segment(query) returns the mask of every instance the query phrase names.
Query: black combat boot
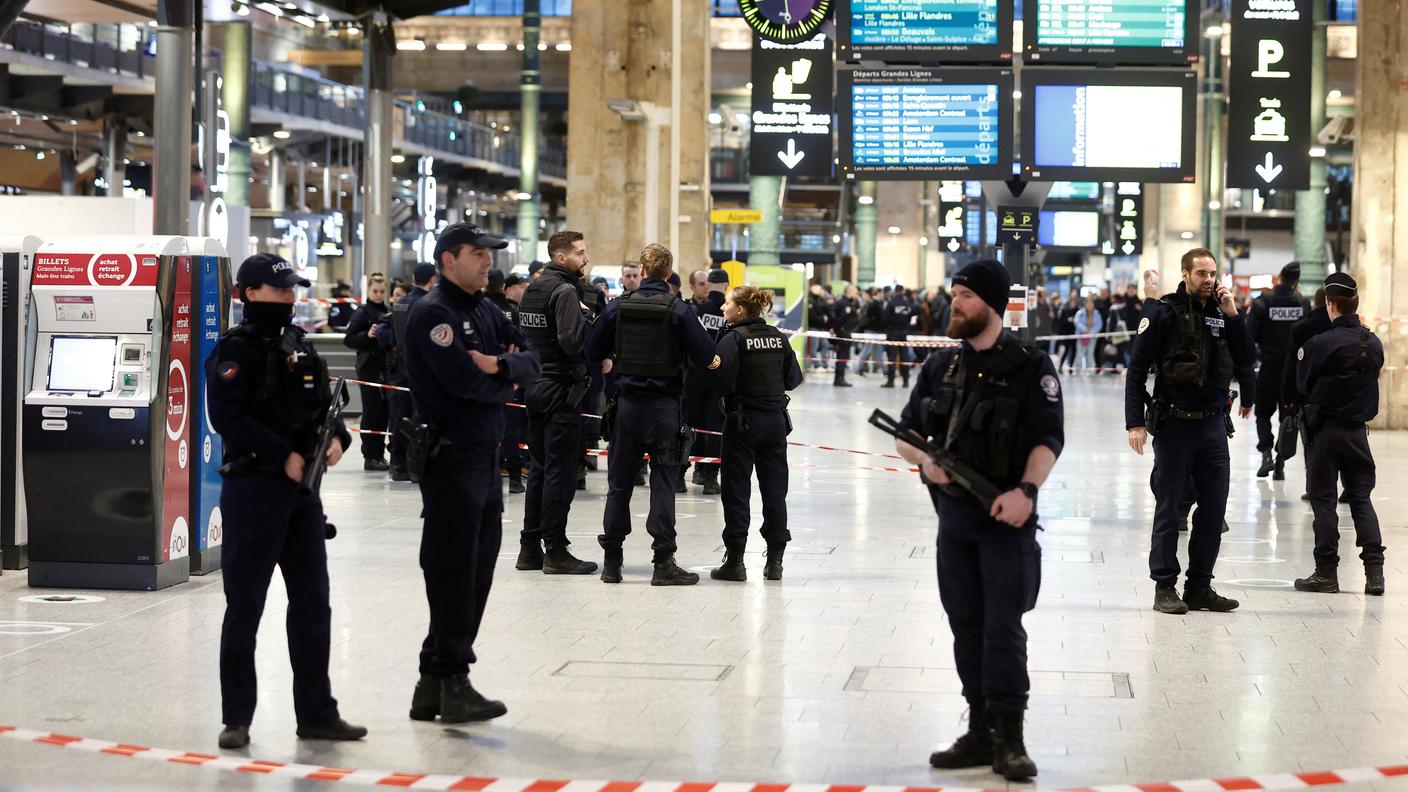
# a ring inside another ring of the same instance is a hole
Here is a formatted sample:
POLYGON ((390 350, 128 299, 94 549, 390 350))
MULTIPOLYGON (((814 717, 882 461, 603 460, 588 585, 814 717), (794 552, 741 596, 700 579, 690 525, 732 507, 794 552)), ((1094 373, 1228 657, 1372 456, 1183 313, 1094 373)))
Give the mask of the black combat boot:
POLYGON ((957 739, 949 748, 932 753, 929 760, 931 767, 941 769, 957 769, 987 766, 994 764, 992 736, 990 732, 986 714, 982 708, 970 707, 968 731, 957 739))
POLYGON ((599 471, 599 464, 598 455, 589 452, 598 450, 599 446, 598 442, 592 442, 585 450, 582 460, 582 465, 588 470, 594 472, 599 471))
POLYGON ((846 362, 837 362, 833 384, 834 387, 852 387, 852 384, 846 380, 847 366, 846 362))
POLYGON ((1281 481, 1285 480, 1284 465, 1284 460, 1277 459, 1274 465, 1271 476, 1273 481, 1281 481))
POLYGON ((519 468, 515 467, 509 472, 508 479, 508 491, 512 494, 521 494, 527 491, 519 468))
POLYGON ((718 465, 710 465, 703 471, 703 487, 702 494, 707 495, 721 495, 720 477, 720 469, 718 465))
POLYGON ((1223 613, 1230 612, 1238 608, 1240 603, 1236 600, 1220 596, 1209 584, 1195 585, 1185 584, 1183 599, 1190 611, 1206 611, 1223 613))
POLYGON ((1179 596, 1176 589, 1173 585, 1157 585, 1155 595, 1153 609, 1162 613, 1173 615, 1181 615, 1188 613, 1188 606, 1179 596))
POLYGON ((585 575, 593 573, 598 569, 598 565, 594 562, 583 561, 573 556, 566 545, 555 545, 547 549, 542 568, 545 575, 585 575))
POLYGON ((368 458, 364 460, 364 470, 369 471, 384 472, 389 470, 389 464, 384 458, 368 458))
POLYGON ((641 466, 638 468, 635 479, 635 486, 645 486, 647 483, 647 475, 645 463, 642 462, 641 466))
POLYGON ((1261 464, 1256 473, 1258 478, 1263 478, 1271 473, 1275 465, 1271 451, 1261 451, 1261 464))
POLYGON ((325 723, 313 725, 299 725, 296 732, 299 739, 341 741, 355 741, 360 740, 366 736, 368 731, 365 727, 351 724, 340 718, 325 723))
POLYGON ((601 580, 606 583, 620 583, 622 579, 623 549, 619 547, 605 547, 602 568, 601 580))
POLYGON ((746 568, 744 562, 744 550, 742 546, 728 547, 721 567, 711 570, 710 575, 712 579, 739 582, 746 582, 746 568))
POLYGON ((1366 575, 1365 594, 1373 596, 1383 596, 1385 591, 1385 583, 1382 563, 1375 564, 1366 564, 1365 569, 1366 575))
POLYGON ((680 568, 676 563, 673 554, 655 559, 653 575, 651 582, 651 586, 683 586, 696 584, 699 580, 699 575, 680 568))
POLYGON ((522 571, 535 571, 544 569, 544 553, 539 543, 535 541, 531 543, 521 542, 519 555, 515 565, 516 569, 522 571))
POLYGON ((894 375, 890 373, 887 373, 885 382, 881 384, 881 388, 895 388, 894 375))
POLYGON ((769 543, 767 550, 764 576, 766 580, 775 581, 782 579, 783 565, 783 559, 786 543, 769 543))
POLYGON ((1337 567, 1325 565, 1317 563, 1314 572, 1309 577, 1295 580, 1294 586, 1297 591, 1320 593, 1339 593, 1339 588, 1337 578, 1337 567))
POLYGON ((507 713, 506 705, 499 701, 489 700, 473 688, 466 673, 441 680, 440 721, 447 724, 492 720, 507 713))
POLYGON ((991 726, 990 730, 992 745, 992 770, 1009 781, 1024 781, 1036 776, 1038 771, 1032 759, 1028 756, 1024 741, 1022 712, 1002 715, 995 714, 990 717, 991 726))
POLYGON ((583 491, 587 489, 587 485, 586 468, 579 465, 576 482, 576 489, 579 491, 583 491))
POLYGON ((902 387, 906 388, 906 389, 910 387, 910 373, 908 367, 902 368, 900 373, 902 380, 902 387))
POLYGON ((249 726, 235 726, 227 725, 218 738, 219 748, 226 750, 233 750, 246 748, 250 743, 249 726))
POLYGON ((395 482, 408 482, 411 480, 408 470, 403 464, 399 465, 394 462, 388 465, 389 479, 395 482))
POLYGON ((698 485, 704 485, 704 475, 703 464, 699 465, 685 465, 681 472, 682 477, 686 471, 692 470, 691 483, 698 485))
POLYGON ((412 720, 421 721, 432 721, 440 715, 441 695, 441 680, 429 674, 421 673, 413 692, 412 701, 409 716, 412 720))
POLYGON ((686 482, 686 469, 682 467, 679 472, 676 482, 675 490, 677 494, 687 494, 688 490, 686 482))

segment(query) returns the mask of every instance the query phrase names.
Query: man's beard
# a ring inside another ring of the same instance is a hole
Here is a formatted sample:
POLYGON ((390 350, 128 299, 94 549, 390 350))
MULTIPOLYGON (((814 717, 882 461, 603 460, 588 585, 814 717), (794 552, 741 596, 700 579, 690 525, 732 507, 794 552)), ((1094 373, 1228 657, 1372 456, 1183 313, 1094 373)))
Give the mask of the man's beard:
POLYGON ((970 339, 980 334, 987 328, 988 318, 986 314, 975 316, 961 316, 955 311, 946 330, 947 335, 952 338, 963 339, 970 339))

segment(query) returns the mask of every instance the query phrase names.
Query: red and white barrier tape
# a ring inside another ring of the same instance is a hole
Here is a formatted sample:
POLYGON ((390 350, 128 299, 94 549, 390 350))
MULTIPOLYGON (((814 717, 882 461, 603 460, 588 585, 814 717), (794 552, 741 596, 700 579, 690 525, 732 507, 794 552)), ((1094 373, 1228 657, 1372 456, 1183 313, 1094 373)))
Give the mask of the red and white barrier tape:
MULTIPOLYGON (((570 787, 570 792, 740 792, 978 792, 1006 792, 995 789, 952 787, 907 787, 863 785, 708 783, 495 778, 326 767, 308 764, 253 760, 233 756, 177 751, 0 725, 0 738, 112 756, 267 776, 389 787, 480 792, 558 792, 570 787)), ((1408 764, 1319 771, 1133 784, 1115 784, 1059 789, 1052 792, 1240 792, 1247 789, 1273 792, 1387 779, 1408 776, 1408 764)))

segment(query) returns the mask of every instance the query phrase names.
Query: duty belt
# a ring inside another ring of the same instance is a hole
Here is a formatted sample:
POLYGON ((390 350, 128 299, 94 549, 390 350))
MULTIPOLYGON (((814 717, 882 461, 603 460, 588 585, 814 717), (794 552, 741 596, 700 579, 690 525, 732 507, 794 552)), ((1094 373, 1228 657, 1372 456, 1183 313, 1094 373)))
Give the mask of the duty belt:
POLYGON ((1169 405, 1167 415, 1171 418, 1183 420, 1200 420, 1223 415, 1223 412, 1219 410, 1191 410, 1180 407, 1176 405, 1169 405))

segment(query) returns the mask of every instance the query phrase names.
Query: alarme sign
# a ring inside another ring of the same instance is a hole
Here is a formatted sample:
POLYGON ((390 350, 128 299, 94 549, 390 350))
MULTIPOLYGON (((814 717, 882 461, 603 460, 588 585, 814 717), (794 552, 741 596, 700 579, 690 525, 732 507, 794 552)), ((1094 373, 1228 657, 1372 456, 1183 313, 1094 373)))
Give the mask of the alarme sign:
POLYGON ((793 176, 798 175, 831 176, 833 163, 833 58, 831 41, 823 34, 794 45, 778 44, 755 36, 752 57, 752 100, 750 158, 749 168, 753 175, 793 176))

